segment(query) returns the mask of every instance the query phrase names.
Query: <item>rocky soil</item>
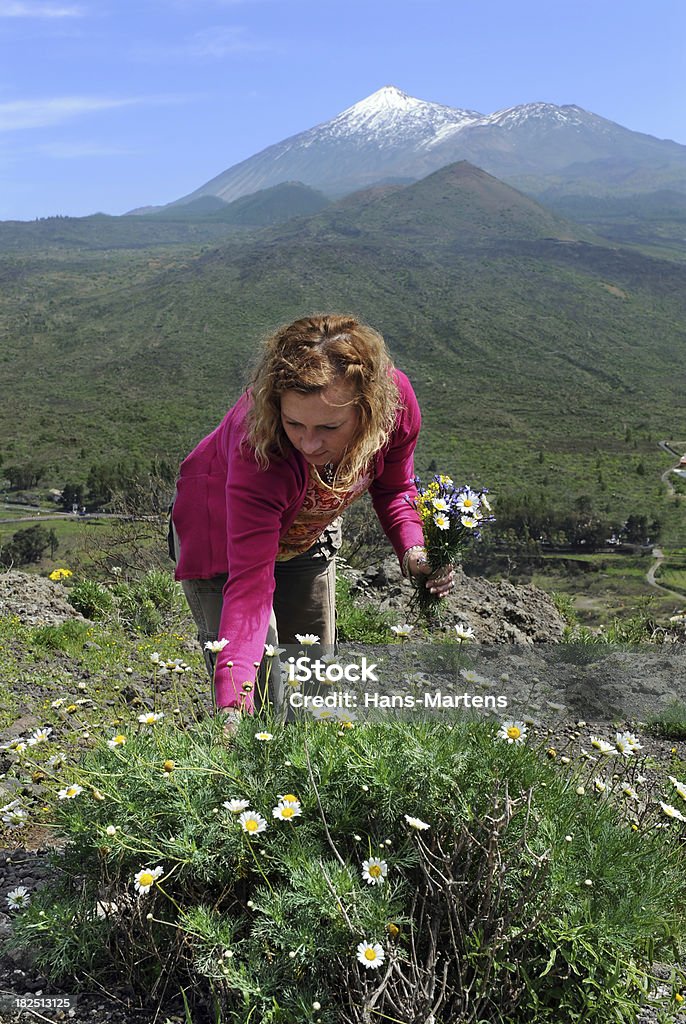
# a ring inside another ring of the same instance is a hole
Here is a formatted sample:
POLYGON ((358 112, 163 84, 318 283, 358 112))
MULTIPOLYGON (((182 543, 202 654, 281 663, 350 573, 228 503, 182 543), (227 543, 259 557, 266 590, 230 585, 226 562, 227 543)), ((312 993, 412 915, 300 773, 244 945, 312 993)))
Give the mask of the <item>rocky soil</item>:
MULTIPOLYGON (((398 681, 412 659, 420 687, 448 692, 507 695, 511 712, 527 719, 543 738, 550 728, 550 743, 573 752, 586 743, 592 731, 607 736, 609 722, 637 729, 653 765, 668 764, 674 756, 686 761, 686 743, 652 737, 640 731, 640 723, 675 698, 686 698, 686 645, 664 645, 639 652, 560 644, 564 623, 550 598, 540 589, 468 578, 458 570, 455 591, 447 600, 444 616, 448 631, 457 620, 473 628, 476 642, 462 648, 456 662, 454 646, 444 649, 440 644, 365 645, 364 650, 381 663, 380 690, 397 693, 398 681)), ((0 850, 0 1021, 6 1024, 49 1019, 73 1020, 77 1024, 172 1024, 185 1020, 177 1005, 155 1014, 136 1008, 126 990, 110 994, 96 989, 79 996, 74 1011, 14 1011, 8 1002, 13 996, 32 995, 38 999, 59 994, 57 988, 33 969, 30 951, 19 955, 2 950, 10 928, 10 916, 5 913, 7 892, 21 884, 31 889, 49 884, 52 872, 46 853, 52 838, 35 830, 30 845, 0 850)), ((0 617, 17 615, 22 623, 56 625, 79 616, 66 600, 62 586, 45 579, 18 572, 0 573, 0 617)), ((410 585, 401 578, 395 559, 390 558, 361 572, 348 569, 354 593, 405 620, 410 585)), ((19 718, 0 737, 0 742, 42 724, 36 712, 37 696, 22 692, 19 718)), ((145 699, 147 680, 134 674, 123 678, 137 699, 145 699)), ((61 670, 78 676, 78 666, 59 652, 54 653, 61 670)), ((0 779, 0 803, 12 798, 11 779, 0 779)), ((657 1024, 657 1012, 647 1007, 636 1024, 657 1024)), ((344 653, 352 657, 359 645, 348 645, 344 653)))

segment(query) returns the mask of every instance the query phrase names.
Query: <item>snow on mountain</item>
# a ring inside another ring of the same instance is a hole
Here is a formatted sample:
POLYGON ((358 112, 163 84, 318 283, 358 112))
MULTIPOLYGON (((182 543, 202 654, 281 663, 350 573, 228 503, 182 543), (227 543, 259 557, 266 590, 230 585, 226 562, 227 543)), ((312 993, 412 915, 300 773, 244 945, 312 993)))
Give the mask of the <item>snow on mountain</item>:
POLYGON ((483 117, 480 113, 449 107, 435 103, 423 101, 410 96, 394 86, 386 86, 348 108, 328 122, 305 133, 308 138, 305 144, 327 138, 336 139, 355 137, 358 142, 375 143, 382 146, 395 146, 409 142, 416 144, 435 137, 438 133, 448 130, 452 131, 481 121, 483 117))
POLYGON ((572 165, 592 190, 606 188, 602 162, 618 161, 634 172, 641 166, 668 167, 666 183, 686 191, 686 147, 632 131, 577 106, 539 102, 503 109, 487 115, 418 99, 389 84, 327 121, 275 144, 228 169, 176 203, 185 203, 206 195, 217 196, 226 202, 287 181, 298 181, 336 197, 384 181, 418 179, 454 161, 467 160, 516 186, 523 180, 546 187, 545 176, 562 172, 572 165))

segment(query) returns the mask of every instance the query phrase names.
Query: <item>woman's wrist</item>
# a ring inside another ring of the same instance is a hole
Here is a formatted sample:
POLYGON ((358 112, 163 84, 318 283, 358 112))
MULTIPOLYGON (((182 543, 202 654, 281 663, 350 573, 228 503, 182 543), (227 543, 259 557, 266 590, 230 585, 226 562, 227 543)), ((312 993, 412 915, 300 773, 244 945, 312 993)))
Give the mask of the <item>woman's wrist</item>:
POLYGON ((403 577, 408 578, 410 574, 409 571, 409 565, 410 559, 413 554, 421 554, 426 559, 426 548, 422 545, 414 545, 406 550, 403 556, 401 564, 401 570, 403 577))

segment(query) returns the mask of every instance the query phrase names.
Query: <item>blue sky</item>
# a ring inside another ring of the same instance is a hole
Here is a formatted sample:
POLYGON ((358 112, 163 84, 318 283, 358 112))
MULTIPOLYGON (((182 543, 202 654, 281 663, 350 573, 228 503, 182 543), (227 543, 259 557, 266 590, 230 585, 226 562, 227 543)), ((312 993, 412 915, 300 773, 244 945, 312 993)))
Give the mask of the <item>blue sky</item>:
POLYGON ((0 0, 0 219, 26 219, 57 214, 122 213, 134 207, 167 202, 188 193, 233 164, 268 145, 327 120, 384 85, 393 84, 419 98, 487 113, 525 102, 574 103, 633 129, 686 144, 685 70, 686 14, 685 0, 577 0, 564 4, 552 0, 363 0, 85 0, 0 0))

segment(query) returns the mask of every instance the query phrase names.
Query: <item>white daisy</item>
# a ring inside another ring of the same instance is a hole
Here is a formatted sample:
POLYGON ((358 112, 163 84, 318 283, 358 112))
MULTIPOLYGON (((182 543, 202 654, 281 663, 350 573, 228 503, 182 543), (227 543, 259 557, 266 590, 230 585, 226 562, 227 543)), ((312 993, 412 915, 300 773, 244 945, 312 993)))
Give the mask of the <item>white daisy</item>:
POLYGON ((53 701, 50 705, 52 709, 58 709, 63 704, 65 699, 64 698, 60 698, 53 701))
POLYGON ((479 495, 468 489, 454 497, 456 506, 466 514, 472 515, 479 509, 479 495))
POLYGON ((298 642, 304 646, 311 646, 317 644, 320 640, 319 636, 312 634, 295 634, 295 637, 298 642))
POLYGON ((299 801, 289 801, 279 802, 278 806, 272 809, 272 813, 274 818, 282 820, 288 820, 301 815, 301 806, 299 801))
POLYGON ((510 744, 516 744, 523 743, 526 737, 527 727, 523 722, 510 720, 503 723, 500 728, 496 736, 510 744))
POLYGON ((58 792, 58 799, 72 799, 74 798, 83 792, 83 787, 77 784, 72 784, 58 792))
POLYGON ((434 508, 437 512, 447 512, 449 508, 448 502, 442 498, 432 498, 432 504, 434 508))
POLYGON ((424 822, 420 819, 409 815, 405 813, 404 816, 407 823, 413 828, 419 830, 427 830, 430 826, 429 824, 424 822))
POLYGON ((448 530, 450 527, 450 520, 448 516, 440 512, 433 516, 433 522, 439 529, 444 530, 448 530))
POLYGON ((385 954, 382 946, 378 943, 371 943, 364 941, 358 944, 357 949, 357 959, 367 969, 375 969, 381 966, 385 958, 385 954))
POLYGON ((605 793, 607 790, 607 785, 600 777, 595 777, 593 781, 594 790, 599 793, 605 793))
POLYGON ((479 520, 472 516, 463 515, 460 520, 463 526, 468 529, 475 529, 479 524, 479 520))
POLYGON ((273 738, 273 734, 266 732, 259 732, 255 734, 255 739, 262 742, 270 742, 273 738))
POLYGON ((610 755, 616 753, 616 746, 597 736, 591 736, 590 741, 592 746, 604 755, 610 755))
POLYGON ((134 884, 136 889, 140 894, 144 894, 148 892, 154 883, 164 872, 163 866, 158 866, 153 869, 148 868, 142 869, 134 875, 134 884))
POLYGON ((309 709, 313 718, 320 721, 335 720, 337 716, 334 710, 326 707, 314 707, 309 709))
POLYGON ((395 625, 390 627, 391 631, 395 633, 398 637, 409 637, 414 628, 412 625, 405 623, 403 624, 395 625))
POLYGON ((618 751, 626 757, 631 756, 643 748, 638 739, 634 734, 628 731, 616 733, 615 745, 618 751))
POLYGON ((6 896, 6 901, 10 910, 15 911, 25 909, 29 904, 31 899, 29 889, 25 886, 21 885, 8 892, 6 896))
POLYGON ((278 656, 280 654, 285 652, 285 648, 276 647, 271 644, 265 644, 265 655, 270 658, 278 656))
POLYGON ((138 721, 143 724, 149 725, 153 725, 160 721, 164 716, 163 712, 156 713, 154 712, 147 712, 149 713, 144 713, 138 716, 138 721))
POLYGON ((637 800, 639 799, 638 793, 631 785, 627 783, 622 786, 622 793, 630 799, 637 800))
POLYGON ((378 858, 369 858, 363 862, 362 869, 362 876, 370 885, 382 885, 388 872, 388 866, 386 861, 378 858))
POLYGON ((678 810, 671 805, 664 803, 660 801, 661 808, 664 814, 669 817, 686 823, 686 817, 678 810))
MULTIPOLYGON (((225 638, 205 642, 204 647, 207 650, 213 653, 219 653, 229 644, 229 640, 225 638)), ((181 666, 181 662, 177 660, 176 666, 181 666)))
POLYGON ((243 830, 252 835, 261 833, 267 829, 267 821, 257 812, 250 810, 246 810, 240 816, 238 820, 243 830))
POLYGON ((473 639, 475 634, 473 629, 468 625, 464 623, 458 623, 453 626, 458 640, 463 641, 473 639))
POLYGON ((222 806, 234 814, 238 814, 245 810, 249 807, 249 800, 234 798, 233 799, 223 802, 222 806))
POLYGON ((26 825, 28 816, 26 810, 20 807, 15 806, 3 813, 2 818, 3 823, 11 830, 21 829, 26 825))
POLYGON ((686 785, 678 780, 674 776, 669 776, 669 780, 672 784, 676 790, 678 794, 682 799, 686 800, 686 785))
POLYGON ((115 749, 122 746, 126 744, 126 736, 123 734, 118 734, 113 737, 107 741, 107 744, 110 749, 115 749))

